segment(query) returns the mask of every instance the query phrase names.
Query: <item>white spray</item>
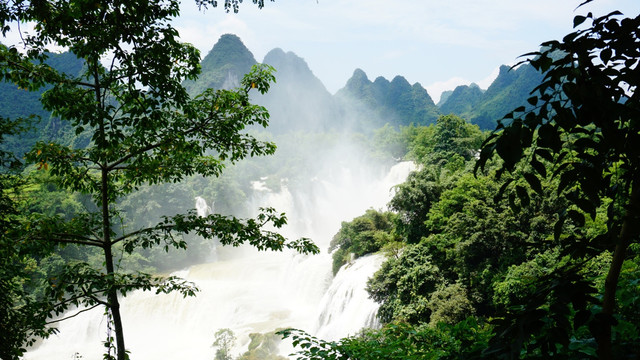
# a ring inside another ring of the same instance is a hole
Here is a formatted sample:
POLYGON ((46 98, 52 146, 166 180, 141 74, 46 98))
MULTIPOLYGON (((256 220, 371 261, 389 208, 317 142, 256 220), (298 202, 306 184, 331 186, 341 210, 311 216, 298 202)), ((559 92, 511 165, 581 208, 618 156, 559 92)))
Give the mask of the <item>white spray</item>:
MULTIPOLYGON (((368 299, 364 287, 367 279, 380 265, 383 260, 381 256, 371 256, 358 259, 348 268, 341 269, 334 280, 331 274, 331 256, 325 252, 332 237, 339 229, 341 221, 349 221, 370 208, 382 209, 391 197, 390 187, 404 180, 413 166, 409 163, 399 163, 387 175, 374 171, 361 171, 342 167, 326 173, 314 180, 304 194, 292 191, 285 185, 276 193, 256 183, 254 195, 250 202, 251 208, 270 205, 287 214, 290 225, 280 231, 289 238, 310 237, 323 250, 321 255, 306 256, 291 252, 259 252, 249 246, 237 248, 218 247, 216 261, 191 267, 176 274, 197 284, 201 291, 193 298, 183 298, 178 294, 156 295, 152 292, 136 292, 121 300, 126 342, 132 359, 145 360, 186 358, 196 360, 208 360, 214 358, 213 335, 220 328, 231 328, 238 338, 236 353, 246 350, 250 333, 272 331, 279 328, 292 327, 302 329, 329 339, 335 339, 355 333, 362 327, 375 325, 376 304, 368 299)), ((71 359, 76 353, 87 359, 101 358, 103 350, 101 344, 106 335, 106 320, 101 310, 93 310, 59 324, 60 333, 26 354, 25 359, 71 359)), ((198 197, 195 204, 199 215, 203 216, 211 212, 205 200, 198 197)))

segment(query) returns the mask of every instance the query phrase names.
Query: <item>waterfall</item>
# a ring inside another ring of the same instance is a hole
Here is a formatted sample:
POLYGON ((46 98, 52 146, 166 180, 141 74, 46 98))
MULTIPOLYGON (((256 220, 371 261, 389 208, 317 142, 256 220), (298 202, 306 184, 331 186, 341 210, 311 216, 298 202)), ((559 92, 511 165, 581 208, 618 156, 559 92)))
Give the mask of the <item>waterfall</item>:
POLYGON ((384 260, 383 255, 375 254, 360 258, 342 267, 336 275, 321 302, 321 312, 318 318, 318 323, 314 332, 316 337, 328 340, 337 340, 347 335, 352 335, 356 333, 363 327, 375 328, 380 324, 375 316, 379 305, 369 298, 364 286, 367 281, 380 266, 384 260))
MULTIPOLYGON (((186 358, 194 360, 214 359, 213 336, 218 329, 231 328, 238 338, 234 354, 246 351, 250 333, 272 331, 279 328, 295 327, 332 340, 356 333, 361 327, 375 325, 376 304, 369 300, 364 289, 367 278, 382 264, 383 258, 377 255, 360 258, 339 271, 334 279, 331 273, 331 256, 326 251, 333 235, 339 230, 341 222, 361 215, 369 208, 383 209, 390 198, 392 186, 402 182, 413 168, 412 163, 399 163, 385 174, 376 171, 339 167, 312 180, 304 192, 294 190, 284 182, 277 191, 268 189, 263 183, 256 182, 249 206, 256 209, 260 206, 271 206, 287 214, 290 224, 279 232, 291 239, 303 236, 313 239, 323 252, 318 255, 302 255, 292 252, 259 252, 247 245, 236 248, 218 247, 215 261, 190 267, 175 274, 195 283, 201 290, 196 297, 184 299, 178 294, 160 294, 138 291, 122 299, 121 304, 126 343, 132 359, 139 360, 186 358)), ((72 359, 76 353, 87 359, 96 359, 102 356, 106 327, 103 311, 93 310, 58 324, 60 332, 28 352, 24 359, 72 359)), ((198 197, 195 204, 199 215, 205 215, 210 212, 205 200, 198 197)))
POLYGON ((198 216, 203 217, 213 212, 212 207, 208 206, 208 205, 205 199, 199 196, 195 198, 196 202, 195 205, 198 216))

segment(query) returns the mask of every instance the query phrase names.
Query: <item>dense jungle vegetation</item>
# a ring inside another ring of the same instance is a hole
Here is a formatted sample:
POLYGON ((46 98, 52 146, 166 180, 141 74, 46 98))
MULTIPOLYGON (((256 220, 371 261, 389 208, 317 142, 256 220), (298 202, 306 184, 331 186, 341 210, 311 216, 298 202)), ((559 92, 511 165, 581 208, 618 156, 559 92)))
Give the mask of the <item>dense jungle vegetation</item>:
POLYGON ((474 358, 525 359, 637 359, 640 355, 640 263, 638 185, 640 170, 638 118, 640 114, 637 89, 640 52, 640 17, 626 18, 616 12, 600 17, 578 15, 574 21, 575 31, 561 40, 544 43, 541 51, 529 54, 525 62, 544 73, 544 78, 528 100, 529 106, 516 108, 502 119, 493 133, 485 134, 458 117, 440 117, 434 126, 402 129, 400 136, 409 157, 422 166, 397 191, 387 212, 371 210, 352 221, 344 223, 332 242, 335 270, 355 256, 383 251, 389 258, 367 284, 369 295, 381 305, 378 316, 385 326, 334 342, 323 341, 296 329, 280 332, 299 346, 298 359, 470 359, 474 358))

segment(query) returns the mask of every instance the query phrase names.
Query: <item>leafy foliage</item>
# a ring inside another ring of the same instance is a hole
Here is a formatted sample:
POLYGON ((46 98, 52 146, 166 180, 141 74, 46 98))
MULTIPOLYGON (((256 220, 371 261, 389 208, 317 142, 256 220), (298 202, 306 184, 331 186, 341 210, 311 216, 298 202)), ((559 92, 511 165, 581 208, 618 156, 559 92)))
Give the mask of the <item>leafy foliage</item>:
POLYGON ((359 335, 342 339, 337 342, 329 342, 318 339, 302 331, 290 329, 278 332, 285 338, 290 337, 293 341, 294 346, 298 346, 302 349, 293 355, 299 360, 342 360, 353 359, 366 360, 401 359, 436 359, 441 360, 452 359, 467 359, 477 357, 487 343, 490 332, 487 327, 479 323, 473 318, 468 318, 454 325, 439 324, 435 327, 415 327, 402 323, 390 324, 379 330, 365 330, 359 335))
POLYGON ((382 248, 387 244, 396 240, 390 232, 392 228, 392 214, 389 212, 379 212, 375 210, 368 209, 365 214, 359 217, 355 218, 350 222, 343 222, 339 232, 333 238, 330 244, 329 251, 335 251, 333 254, 333 271, 335 276, 340 267, 349 261, 351 256, 359 257, 368 254, 376 252, 382 248))
POLYGON ((569 298, 576 312, 577 325, 587 324, 598 345, 598 357, 609 360, 615 350, 612 341, 611 327, 616 324, 614 317, 616 292, 629 245, 637 242, 640 229, 636 226, 640 214, 637 210, 640 167, 637 146, 631 145, 638 142, 637 120, 640 116, 637 88, 637 65, 640 57, 638 32, 640 17, 622 18, 618 11, 601 17, 595 17, 591 14, 575 16, 574 26, 578 27, 589 20, 591 25, 568 34, 563 40, 544 43, 542 51, 529 54, 532 58, 525 61, 546 75, 529 100, 534 109, 519 108, 507 115, 484 144, 478 168, 483 168, 490 157, 496 152, 504 162, 499 174, 516 169, 519 163, 526 162, 532 168, 521 173, 529 187, 538 194, 543 194, 543 181, 548 178, 558 178, 557 194, 571 204, 568 209, 558 212, 559 219, 555 224, 555 238, 560 244, 562 253, 570 256, 576 263, 559 268, 539 283, 539 293, 528 301, 522 312, 506 315, 494 344, 502 342, 501 352, 513 355, 518 354, 522 348, 543 354, 555 354, 558 346, 569 348, 572 328, 566 324, 571 311, 565 304, 569 298), (604 285, 601 310, 595 306, 594 290, 580 275, 582 259, 596 256, 605 251, 613 251, 613 256, 604 285), (594 235, 580 230, 588 218, 595 219, 600 208, 606 208, 606 232, 594 235), (553 328, 520 325, 534 323, 534 312, 543 312, 541 316, 553 318, 559 325, 553 328), (575 224, 578 231, 571 233, 566 226, 568 222, 575 224), (546 337, 527 342, 535 333, 546 337), (590 308, 594 315, 586 316, 590 308), (510 346, 513 339, 521 339, 510 346))
POLYGON ((367 289, 372 299, 381 303, 377 316, 384 322, 389 322, 396 319, 417 324, 421 319, 428 319, 434 309, 428 305, 429 297, 443 280, 440 269, 433 263, 427 247, 418 244, 406 247, 399 258, 387 260, 368 282, 367 289))
MULTIPOLYGON (((292 248, 305 253, 316 253, 318 249, 307 239, 288 242, 279 234, 261 229, 268 223, 277 229, 286 223, 286 217, 266 208, 254 219, 243 220, 217 214, 201 217, 193 212, 164 217, 159 224, 137 229, 124 228, 118 201, 144 185, 179 181, 190 175, 219 176, 227 163, 233 163, 246 157, 272 154, 276 148, 273 143, 260 141, 243 130, 249 125, 267 126, 269 116, 265 108, 249 103, 249 92, 253 89, 264 94, 274 79, 271 66, 258 65, 242 79, 239 88, 232 90, 208 89, 191 98, 182 84, 184 80, 196 78, 199 73, 199 53, 193 46, 177 41, 178 34, 169 21, 179 13, 179 1, 143 1, 55 2, 36 2, 18 1, 2 5, 7 11, 0 16, 4 31, 8 31, 11 21, 34 21, 35 35, 25 37, 26 55, 12 47, 0 46, 0 77, 33 91, 46 87, 41 100, 44 108, 70 125, 77 135, 88 133, 91 140, 86 148, 53 142, 40 142, 26 155, 39 171, 47 171, 62 189, 87 196, 88 206, 75 214, 33 213, 25 221, 25 230, 16 239, 36 249, 52 249, 53 244, 82 246, 96 249, 103 256, 97 267, 87 260, 53 262, 57 275, 47 277, 48 286, 43 293, 42 310, 58 315, 74 305, 105 306, 114 335, 108 335, 106 357, 110 357, 113 349, 119 360, 127 358, 118 298, 136 289, 154 290, 158 293, 178 291, 185 296, 193 296, 197 290, 193 285, 177 278, 123 271, 117 267, 115 254, 120 251, 130 255, 138 248, 185 248, 187 244, 181 235, 193 232, 207 239, 217 238, 221 243, 236 246, 247 241, 262 250, 292 248), (66 47, 85 64, 80 74, 68 74, 46 63, 48 44, 66 47), (105 67, 100 59, 109 56, 112 62, 105 67)), ((237 10, 237 2, 227 1, 224 8, 237 10)), ((42 322, 34 329, 42 334, 42 322)))
MULTIPOLYGON (((25 347, 34 343, 37 336, 48 336, 53 330, 44 328, 47 315, 35 301, 28 291, 32 276, 36 271, 36 261, 33 256, 47 254, 47 250, 31 248, 29 243, 16 241, 23 230, 16 196, 24 182, 17 174, 21 167, 21 163, 12 153, 0 150, 0 230, 0 287, 0 359, 19 359, 26 352, 25 347)), ((22 129, 19 122, 10 120, 0 117, 0 143, 4 142, 6 136, 16 135, 20 133, 22 129)))

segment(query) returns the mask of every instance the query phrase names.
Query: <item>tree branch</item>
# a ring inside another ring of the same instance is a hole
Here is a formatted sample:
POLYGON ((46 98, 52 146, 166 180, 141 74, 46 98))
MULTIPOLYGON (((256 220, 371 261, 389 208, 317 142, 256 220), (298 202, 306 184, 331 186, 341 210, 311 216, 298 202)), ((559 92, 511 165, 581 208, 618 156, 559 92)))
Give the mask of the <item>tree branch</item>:
POLYGON ((146 232, 150 232, 154 230, 161 230, 170 231, 176 226, 174 225, 161 225, 163 226, 159 226, 150 228, 146 228, 142 229, 126 234, 115 239, 111 242, 112 245, 116 244, 131 237, 133 237, 141 234, 146 232))
POLYGON ((79 311, 73 315, 62 318, 55 320, 47 322, 44 324, 48 325, 56 323, 73 318, 81 314, 82 313, 92 310, 97 307, 105 304, 99 303, 89 308, 84 309, 79 311))
MULTIPOLYGON (((138 150, 139 151, 132 152, 121 158, 106 166, 107 171, 111 171, 118 168, 117 166, 136 156, 159 147, 166 144, 170 143, 173 139, 170 135, 168 137, 158 142, 150 144, 138 150)), ((187 137, 198 130, 202 128, 202 124, 198 124, 186 130, 182 130, 183 134, 187 137)), ((117 169, 123 169, 121 166, 117 169)))
POLYGON ((49 240, 58 243, 76 244, 81 245, 93 246, 102 247, 103 243, 99 240, 93 239, 79 235, 69 234, 52 234, 60 238, 40 238, 43 240, 49 240))

